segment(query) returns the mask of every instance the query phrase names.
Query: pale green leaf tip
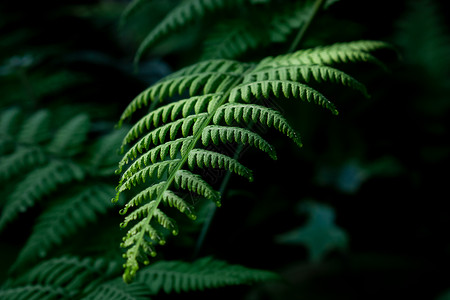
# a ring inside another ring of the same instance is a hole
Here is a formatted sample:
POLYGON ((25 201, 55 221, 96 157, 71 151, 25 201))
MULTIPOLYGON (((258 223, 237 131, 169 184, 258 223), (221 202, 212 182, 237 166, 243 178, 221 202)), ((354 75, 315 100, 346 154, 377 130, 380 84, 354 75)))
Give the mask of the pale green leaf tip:
POLYGON ((136 271, 131 271, 127 268, 124 273, 123 276, 123 280, 126 284, 130 284, 134 280, 136 271))

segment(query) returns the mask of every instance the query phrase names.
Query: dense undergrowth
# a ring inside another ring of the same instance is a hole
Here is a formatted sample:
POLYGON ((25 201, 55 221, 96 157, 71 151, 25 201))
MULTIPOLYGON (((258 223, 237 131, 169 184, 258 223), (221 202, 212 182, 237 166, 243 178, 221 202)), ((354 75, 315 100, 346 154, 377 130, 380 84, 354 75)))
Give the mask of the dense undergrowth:
POLYGON ((175 1, 72 1, 0 3, 0 184, 2 195, 0 202, 0 299, 172 299, 188 295, 202 299, 234 297, 240 299, 447 299, 450 294, 446 271, 450 262, 445 170, 449 163, 449 74, 450 34, 448 21, 443 14, 449 4, 428 0, 406 1, 281 1, 175 1), (123 170, 121 175, 114 174, 118 164, 123 170))

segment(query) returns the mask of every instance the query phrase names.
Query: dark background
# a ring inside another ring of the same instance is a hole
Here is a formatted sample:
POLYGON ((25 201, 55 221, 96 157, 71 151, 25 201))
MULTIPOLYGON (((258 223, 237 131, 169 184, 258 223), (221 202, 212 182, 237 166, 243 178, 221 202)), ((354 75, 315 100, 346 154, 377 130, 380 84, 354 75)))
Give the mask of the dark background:
MULTIPOLYGON (((250 183, 233 176, 221 207, 217 212, 201 253, 252 267, 274 270, 282 275, 284 282, 198 293, 199 297, 215 297, 219 294, 246 299, 435 299, 449 288, 450 249, 448 196, 450 87, 450 35, 448 19, 449 3, 441 1, 341 1, 336 3, 314 20, 301 46, 306 47, 324 44, 364 39, 382 40, 392 43, 399 52, 398 60, 392 53, 377 53, 389 68, 387 72, 374 65, 351 67, 348 71, 366 85, 372 98, 366 100, 358 93, 341 88, 331 88, 325 91, 340 111, 338 117, 308 104, 276 103, 303 137, 304 147, 300 150, 287 139, 270 130, 266 138, 276 146, 278 159, 275 163, 263 154, 246 148, 240 160, 255 172, 255 181, 250 183), (348 238, 347 246, 341 252, 335 244, 320 261, 310 261, 307 246, 278 243, 276 237, 308 223, 308 213, 299 213, 298 205, 309 201, 326 205, 334 210, 336 226, 343 230, 348 238)), ((62 120, 75 112, 88 112, 99 131, 116 122, 122 111, 135 95, 156 80, 196 60, 198 44, 202 37, 202 27, 195 24, 183 34, 170 39, 145 56, 137 73, 133 71, 133 56, 142 38, 176 1, 161 1, 159 9, 144 9, 130 16, 125 26, 119 29, 118 21, 127 1, 72 1, 3 1, 0 5, 0 22, 1 110, 17 104, 29 112, 45 107, 53 109, 62 120), (33 56, 33 64, 28 68, 30 84, 38 88, 30 92, 22 80, 8 73, 12 57, 33 56), (78 75, 66 85, 61 74, 50 83, 44 79, 65 71, 78 75)), ((5 270, 27 236, 29 219, 15 229, 22 234, 18 237, 11 231, 3 234, 1 248, 5 270)), ((190 258, 196 234, 191 237, 179 237, 159 251, 168 258, 190 258)), ((254 57, 263 57, 285 48, 277 46, 255 52, 254 57)))

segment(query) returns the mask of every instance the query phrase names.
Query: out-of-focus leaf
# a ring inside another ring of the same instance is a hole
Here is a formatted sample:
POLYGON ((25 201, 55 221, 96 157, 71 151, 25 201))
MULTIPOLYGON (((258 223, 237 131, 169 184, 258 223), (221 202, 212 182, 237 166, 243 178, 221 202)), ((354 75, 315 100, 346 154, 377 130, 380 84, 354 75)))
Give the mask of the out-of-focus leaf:
POLYGON ((301 210, 310 215, 306 224, 286 233, 279 235, 276 239, 277 242, 285 244, 303 245, 309 250, 309 257, 311 261, 315 262, 323 260, 326 255, 331 251, 336 250, 345 250, 348 245, 348 237, 346 232, 334 223, 335 217, 334 209, 327 205, 315 202, 309 201, 300 206, 301 210))

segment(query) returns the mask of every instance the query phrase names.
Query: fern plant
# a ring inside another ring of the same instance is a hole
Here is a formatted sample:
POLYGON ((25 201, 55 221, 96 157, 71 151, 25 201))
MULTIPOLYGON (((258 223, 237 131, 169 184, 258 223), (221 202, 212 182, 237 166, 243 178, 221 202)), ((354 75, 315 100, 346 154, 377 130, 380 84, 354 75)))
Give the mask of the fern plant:
POLYGON ((266 271, 246 268, 239 265, 233 265, 208 257, 190 263, 179 261, 160 261, 145 269, 132 284, 126 285, 120 278, 120 264, 116 261, 103 258, 82 258, 68 255, 60 257, 56 257, 42 262, 20 276, 5 283, 0 289, 0 298, 6 300, 26 299, 37 298, 42 300, 59 299, 107 299, 111 300, 134 299, 147 299, 163 291, 167 293, 195 291, 226 286, 248 284, 259 281, 278 278, 274 273, 266 271))
MULTIPOLYGON (((136 65, 144 54, 152 48, 174 33, 181 31, 189 27, 194 23, 203 23, 202 31, 206 36, 202 43, 200 59, 204 60, 221 58, 226 59, 235 59, 259 48, 268 46, 275 43, 281 45, 290 39, 292 34, 302 28, 307 28, 317 11, 323 8, 327 8, 335 2, 334 0, 321 1, 307 0, 300 1, 274 0, 188 0, 179 2, 146 36, 140 45, 135 57, 136 65), (214 18, 215 22, 209 25, 208 20, 214 18), (217 23, 216 18, 222 20, 217 23)), ((122 24, 145 1, 135 0, 127 7, 122 17, 122 24)), ((291 52, 295 49, 285 49, 291 52)), ((302 35, 301 29, 298 36, 302 35)))
MULTIPOLYGON (((33 224, 13 263, 8 264, 7 280, 0 286, 0 299, 149 299, 164 293, 177 293, 259 282, 279 278, 272 272, 249 268, 209 257, 188 261, 155 258, 152 264, 143 268, 156 253, 156 246, 165 244, 171 236, 185 230, 183 215, 192 220, 202 217, 198 204, 225 205, 224 187, 231 173, 236 173, 250 181, 254 180, 253 171, 241 162, 240 155, 244 147, 259 149, 273 159, 277 159, 276 145, 263 134, 269 130, 280 133, 298 146, 302 146, 300 135, 280 108, 280 99, 308 102, 323 107, 336 115, 338 111, 328 97, 327 86, 352 88, 367 97, 366 87, 344 70, 347 64, 368 62, 383 66, 373 53, 390 46, 382 42, 360 41, 294 51, 317 13, 336 1, 232 0, 171 0, 178 5, 148 36, 137 51, 136 62, 150 49, 177 31, 185 29, 195 22, 207 25, 217 17, 220 21, 208 26, 198 56, 199 62, 184 68, 162 79, 137 96, 123 112, 118 125, 130 122, 134 125, 111 133, 104 123, 89 120, 115 110, 98 105, 102 114, 73 113, 65 97, 51 103, 60 94, 85 82, 81 77, 96 81, 96 76, 88 77, 82 73, 58 72, 58 63, 45 70, 51 54, 31 63, 25 57, 18 66, 13 58, 5 67, 0 66, 0 75, 24 85, 24 93, 10 94, 0 113, 0 177, 3 196, 1 201, 0 234, 7 236, 20 226, 33 224), (112 206, 109 200, 114 193, 124 219, 120 226, 126 229, 121 246, 107 244, 116 238, 110 225, 117 217, 108 214, 112 206), (289 54, 263 57, 272 52, 261 51, 263 58, 253 53, 275 44, 289 54), (227 171, 225 178, 210 178, 210 170, 227 171), (120 178, 115 193, 113 184, 119 179, 112 174, 118 163, 120 178), (13 107, 23 96, 28 97, 22 109, 13 107), (123 273, 120 259, 121 249, 126 259, 123 273), (50 103, 48 111, 37 109, 44 103, 50 103), (66 118, 57 112, 69 111, 71 118, 66 118), (120 161, 116 155, 118 147, 124 156, 120 161), (99 245, 101 250, 90 250, 99 245), (21 75, 24 82, 17 82, 21 75)), ((87 6, 81 5, 60 11, 87 16, 87 6)), ((145 0, 135 0, 126 11, 124 19, 145 0)), ((110 74, 101 79, 109 84, 110 74)), ((7 53, 6 59, 13 57, 13 53, 7 53)))
POLYGON ((104 215, 111 206, 108 200, 115 187, 110 182, 113 169, 118 157, 110 154, 120 144, 124 131, 116 131, 100 137, 89 147, 85 144, 91 129, 91 124, 87 115, 83 114, 75 116, 52 133, 50 129, 57 124, 52 119, 50 110, 39 110, 27 118, 20 109, 12 108, 1 113, 2 132, 0 136, 1 151, 0 162, 0 170, 1 186, 5 191, 0 218, 0 232, 14 227, 13 222, 32 208, 40 206, 45 208, 37 219, 30 236, 18 256, 12 270, 17 270, 46 256, 57 246, 62 244, 73 234, 97 220, 100 215, 104 215))
POLYGON ((321 83, 334 84, 352 88, 367 95, 365 87, 350 75, 338 69, 338 65, 353 62, 370 62, 381 64, 370 52, 389 47, 386 43, 374 41, 359 41, 303 50, 275 57, 268 57, 255 64, 222 59, 204 61, 182 69, 154 84, 137 96, 128 106, 120 118, 119 125, 147 106, 151 107, 150 112, 137 121, 124 138, 122 145, 122 152, 130 145, 119 164, 118 173, 122 173, 114 201, 118 201, 120 194, 128 190, 136 191, 135 195, 125 205, 120 214, 126 215, 121 227, 131 226, 123 240, 122 247, 126 248, 124 281, 131 282, 142 263, 149 264, 148 257, 157 255, 153 244, 165 244, 167 231, 178 235, 177 223, 163 211, 163 205, 174 207, 195 221, 195 209, 185 195, 192 193, 221 205, 221 195, 201 175, 202 169, 221 169, 238 174, 252 182, 253 178, 252 171, 243 165, 234 157, 220 152, 220 145, 236 144, 254 147, 268 154, 271 158, 276 159, 275 148, 252 128, 252 124, 275 129, 301 146, 300 136, 280 112, 263 104, 264 100, 287 99, 308 102, 324 107, 336 115, 338 112, 333 103, 312 85, 321 83))

